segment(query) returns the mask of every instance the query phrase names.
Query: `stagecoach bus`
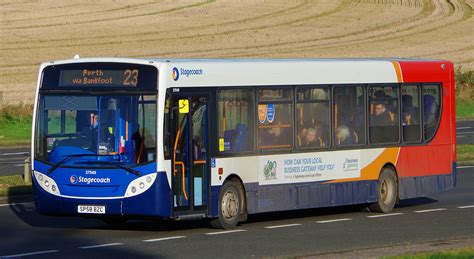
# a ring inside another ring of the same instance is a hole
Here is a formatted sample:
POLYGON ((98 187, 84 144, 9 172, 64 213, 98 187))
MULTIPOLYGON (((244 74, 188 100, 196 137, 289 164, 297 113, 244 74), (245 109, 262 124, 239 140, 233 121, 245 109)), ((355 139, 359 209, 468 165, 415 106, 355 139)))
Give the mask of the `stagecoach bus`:
POLYGON ((240 221, 245 221, 248 214, 299 209, 357 204, 368 204, 373 211, 390 212, 399 200, 424 196, 455 187, 456 180, 454 76, 452 63, 444 60, 398 59, 168 59, 81 58, 43 63, 39 71, 34 113, 31 156, 34 196, 38 212, 46 214, 97 217, 110 224, 122 223, 131 218, 210 219, 213 227, 232 228, 240 221))

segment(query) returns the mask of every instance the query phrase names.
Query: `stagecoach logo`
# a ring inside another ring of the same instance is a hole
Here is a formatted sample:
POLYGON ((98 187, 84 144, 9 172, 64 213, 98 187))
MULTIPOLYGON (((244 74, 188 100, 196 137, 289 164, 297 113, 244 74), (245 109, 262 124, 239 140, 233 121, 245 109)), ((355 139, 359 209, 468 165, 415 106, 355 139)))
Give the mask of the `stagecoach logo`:
POLYGON ((179 72, 178 68, 174 67, 172 70, 172 77, 174 81, 177 81, 179 78, 179 72))
POLYGON ((277 166, 277 162, 275 161, 271 161, 269 159, 264 167, 264 174, 265 180, 273 180, 277 179, 276 174, 277 166))
POLYGON ((194 68, 190 69, 184 68, 180 68, 174 67, 172 70, 172 77, 174 81, 178 81, 178 79, 182 76, 187 77, 194 76, 198 76, 203 75, 203 69, 196 69, 194 68))
POLYGON ((107 184, 111 182, 111 179, 107 177, 108 178, 101 178, 83 177, 81 176, 77 177, 76 175, 72 175, 70 178, 70 182, 73 184, 80 183, 90 184, 92 183, 105 184, 103 183, 107 184))

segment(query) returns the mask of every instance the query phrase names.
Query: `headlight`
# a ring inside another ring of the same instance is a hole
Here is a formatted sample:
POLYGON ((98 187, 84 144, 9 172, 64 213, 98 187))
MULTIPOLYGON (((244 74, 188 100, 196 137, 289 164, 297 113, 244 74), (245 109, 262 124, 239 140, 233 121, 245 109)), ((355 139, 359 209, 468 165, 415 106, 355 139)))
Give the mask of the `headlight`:
POLYGON ((49 193, 54 195, 58 195, 59 197, 60 193, 58 187, 56 183, 53 179, 49 177, 44 174, 34 171, 34 175, 37 181, 42 188, 49 193))
POLYGON ((125 198, 135 196, 140 194, 144 192, 150 188, 153 184, 155 181, 157 174, 158 173, 153 173, 138 178, 134 180, 129 184, 125 193, 125 198))

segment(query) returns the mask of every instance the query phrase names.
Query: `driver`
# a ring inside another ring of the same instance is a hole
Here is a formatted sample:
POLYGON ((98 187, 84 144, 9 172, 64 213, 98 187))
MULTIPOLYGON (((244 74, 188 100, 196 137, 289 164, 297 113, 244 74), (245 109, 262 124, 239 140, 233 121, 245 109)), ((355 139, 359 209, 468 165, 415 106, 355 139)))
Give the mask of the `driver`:
POLYGON ((114 145, 110 145, 113 141, 113 136, 108 130, 106 125, 99 127, 99 119, 97 113, 90 113, 90 124, 88 127, 84 127, 81 131, 81 137, 87 140, 89 145, 86 145, 86 148, 91 151, 96 152, 97 150, 97 142, 99 136, 99 144, 106 144, 109 152, 114 150, 110 150, 114 145), (99 133, 99 129, 100 127, 100 135, 99 133))

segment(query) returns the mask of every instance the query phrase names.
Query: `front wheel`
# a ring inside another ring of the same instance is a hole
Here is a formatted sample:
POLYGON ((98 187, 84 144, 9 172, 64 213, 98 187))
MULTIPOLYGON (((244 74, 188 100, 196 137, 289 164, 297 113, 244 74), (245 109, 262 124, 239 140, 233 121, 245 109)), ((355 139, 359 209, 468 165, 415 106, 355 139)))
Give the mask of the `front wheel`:
POLYGON ((227 181, 223 186, 220 193, 219 204, 218 209, 219 213, 217 218, 211 220, 211 226, 215 228, 220 228, 227 229, 234 228, 238 223, 241 211, 241 198, 240 189, 237 183, 233 181, 227 181))
POLYGON ((398 186, 397 178, 395 172, 392 168, 383 168, 379 178, 378 184, 377 195, 377 202, 373 203, 369 207, 371 211, 386 213, 392 211, 394 207, 397 200, 398 186))

